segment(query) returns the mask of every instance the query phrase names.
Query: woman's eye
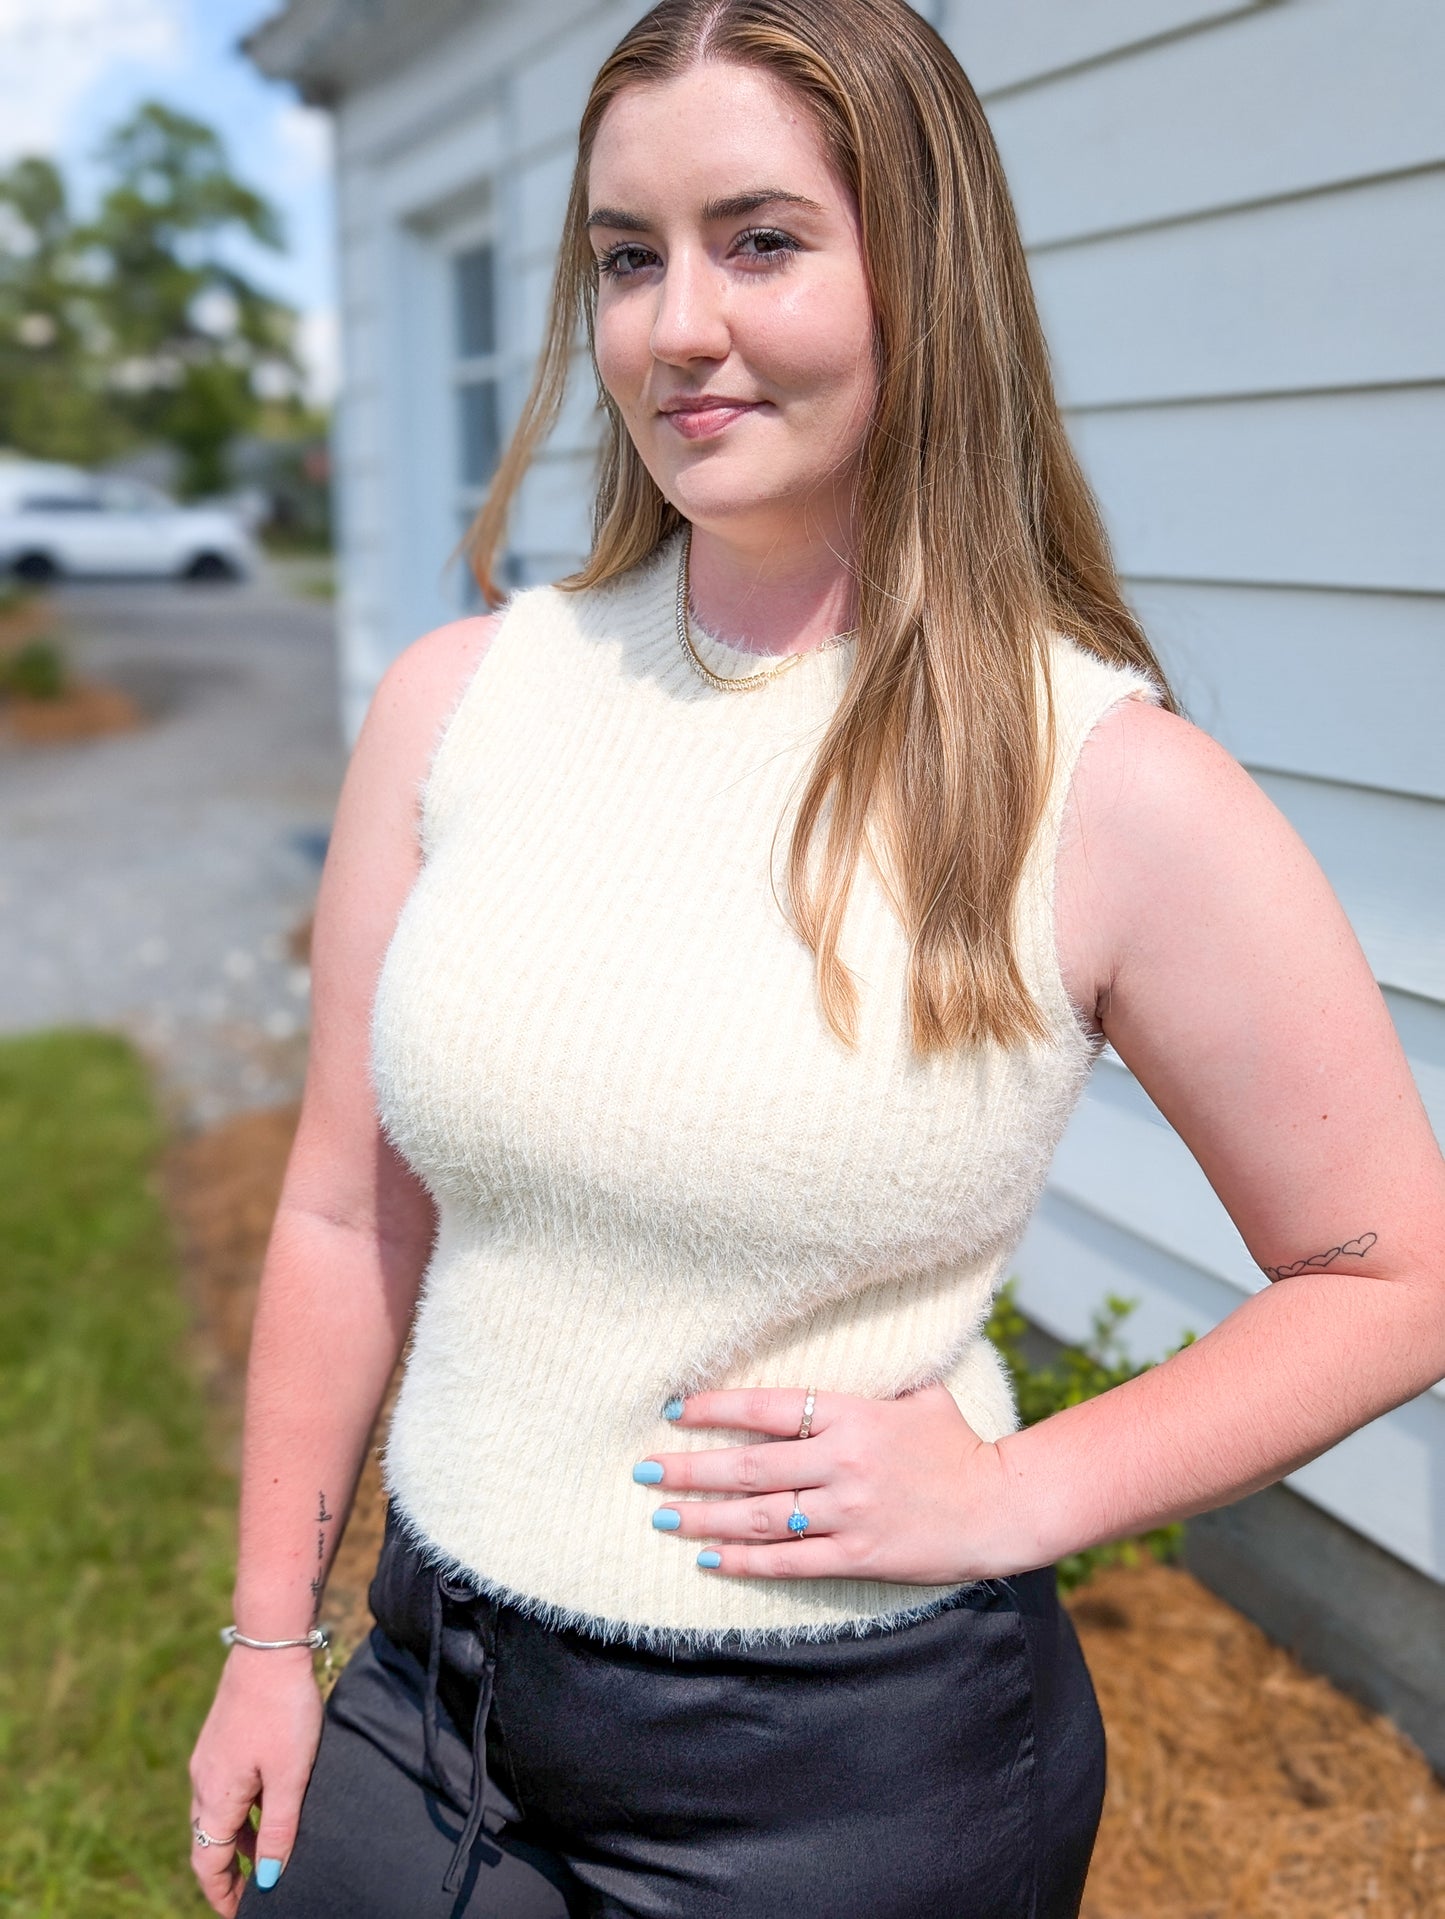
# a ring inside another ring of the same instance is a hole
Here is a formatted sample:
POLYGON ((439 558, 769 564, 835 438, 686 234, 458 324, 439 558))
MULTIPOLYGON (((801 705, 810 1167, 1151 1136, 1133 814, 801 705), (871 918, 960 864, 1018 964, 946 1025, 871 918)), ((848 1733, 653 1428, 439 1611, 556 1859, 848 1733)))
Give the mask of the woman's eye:
POLYGON ((741 249, 753 244, 760 250, 751 257, 764 258, 784 254, 796 253, 798 249, 797 243, 788 235, 778 230, 770 229, 753 229, 739 236, 737 244, 741 249))
POLYGON ((643 265, 649 250, 638 245, 624 243, 608 250, 597 259, 597 269, 600 275, 616 278, 625 278, 637 270, 635 256, 643 256, 643 265))

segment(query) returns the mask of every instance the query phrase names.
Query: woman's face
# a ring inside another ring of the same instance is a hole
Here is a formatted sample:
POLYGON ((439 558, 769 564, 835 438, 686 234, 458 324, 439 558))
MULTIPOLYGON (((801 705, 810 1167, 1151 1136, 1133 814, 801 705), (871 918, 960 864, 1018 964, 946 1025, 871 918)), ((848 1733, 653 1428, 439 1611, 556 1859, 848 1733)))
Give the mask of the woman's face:
POLYGON ((669 82, 631 86, 609 104, 598 130, 589 172, 590 239, 599 267, 595 344, 599 371, 649 472, 666 498, 693 524, 728 536, 777 538, 781 518, 824 535, 848 519, 848 499, 874 394, 873 323, 855 199, 826 156, 805 101, 758 69, 706 63, 669 82))

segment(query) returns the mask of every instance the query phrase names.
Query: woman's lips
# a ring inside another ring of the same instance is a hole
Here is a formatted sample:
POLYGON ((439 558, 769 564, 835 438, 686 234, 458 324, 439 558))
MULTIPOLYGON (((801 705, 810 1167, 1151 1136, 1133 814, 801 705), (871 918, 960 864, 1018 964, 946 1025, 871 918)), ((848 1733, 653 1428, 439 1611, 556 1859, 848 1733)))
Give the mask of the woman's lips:
POLYGON ((699 440, 716 436, 737 420, 759 409, 762 403, 720 403, 704 407, 684 408, 665 412, 661 417, 682 436, 689 440, 699 440))

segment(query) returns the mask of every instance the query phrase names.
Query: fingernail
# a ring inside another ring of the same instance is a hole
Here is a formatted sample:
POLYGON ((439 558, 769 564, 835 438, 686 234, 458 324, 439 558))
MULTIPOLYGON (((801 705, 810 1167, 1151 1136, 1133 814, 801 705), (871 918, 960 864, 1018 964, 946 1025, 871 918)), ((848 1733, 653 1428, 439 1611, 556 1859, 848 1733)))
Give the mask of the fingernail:
POLYGON ((696 1562, 699 1567, 711 1569, 719 1566, 721 1562, 719 1553, 715 1550, 705 1549, 698 1553, 696 1562))
POLYGON ((663 1417, 670 1421, 677 1421, 682 1417, 683 1407, 683 1401, 681 1397, 673 1397, 668 1400, 663 1409, 663 1417))
POLYGON ((273 1889, 277 1883, 282 1873, 282 1861, 272 1858, 262 1858, 257 1862, 254 1877, 257 1888, 262 1891, 273 1889))
POLYGON ((657 1529, 667 1531, 680 1529, 681 1515, 677 1510, 663 1506, 652 1513, 652 1525, 657 1529))
POLYGON ((631 1473, 635 1482, 643 1484, 657 1484, 663 1479, 664 1469, 660 1463, 650 1460, 644 1460, 634 1465, 631 1473))

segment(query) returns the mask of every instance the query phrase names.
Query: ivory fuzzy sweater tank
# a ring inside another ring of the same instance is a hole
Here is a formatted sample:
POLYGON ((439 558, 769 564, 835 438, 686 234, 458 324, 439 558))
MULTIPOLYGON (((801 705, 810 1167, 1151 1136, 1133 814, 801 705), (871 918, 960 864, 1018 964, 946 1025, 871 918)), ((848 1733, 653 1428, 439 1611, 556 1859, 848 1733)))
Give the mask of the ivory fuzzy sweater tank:
MULTIPOLYGON (((809 953, 776 903, 793 806, 848 671, 851 648, 823 649, 758 688, 722 691, 696 676, 679 650, 674 610, 680 535, 622 578, 579 595, 544 586, 519 592, 440 736, 422 795, 423 866, 387 951, 374 1002, 372 1068, 384 1130, 434 1195, 440 1218, 385 1460, 393 1504, 437 1559, 553 1623, 643 1641, 828 1637, 868 1619, 916 1616, 958 1588, 847 1580, 751 1581, 698 1570, 695 1543, 651 1528, 658 1493, 632 1482, 633 1462, 661 1450, 740 1443, 740 1433, 680 1430, 661 1416, 671 1395, 738 1385, 792 1386, 883 1397, 940 1379, 985 1440, 1019 1423, 1004 1370, 980 1329, 1098 1051, 1067 1002, 1051 925, 1054 855, 1069 778, 1084 737, 1111 704, 1151 685, 1060 638, 1053 645, 1058 744, 1054 790, 1018 896, 1019 962, 1050 1026, 1047 1041, 915 1058, 904 1003, 906 940, 870 868, 858 872, 840 950, 860 981, 859 1047, 850 1052, 822 1022, 809 953)), ((760 659, 695 632, 701 655, 723 674, 756 672, 760 659)))

